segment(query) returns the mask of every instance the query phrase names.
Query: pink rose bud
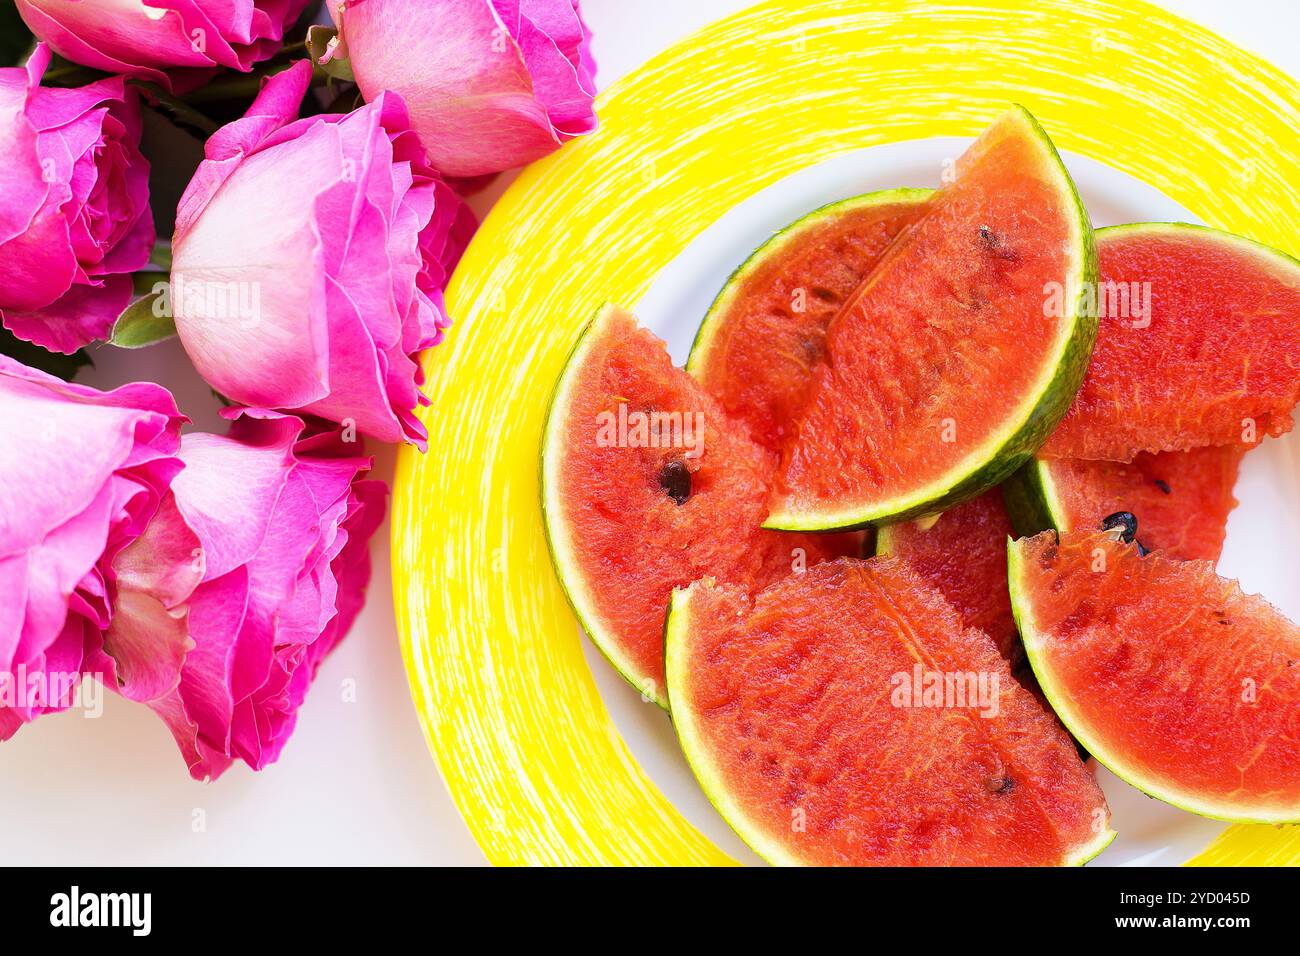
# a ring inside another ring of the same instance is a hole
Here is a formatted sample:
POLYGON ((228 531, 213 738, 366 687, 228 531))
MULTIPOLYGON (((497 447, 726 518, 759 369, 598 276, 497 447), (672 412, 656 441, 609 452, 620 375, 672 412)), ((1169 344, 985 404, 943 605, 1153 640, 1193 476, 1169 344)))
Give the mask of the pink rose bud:
POLYGON ((106 393, 61 381, 0 355, 0 497, 0 698, 0 740, 9 739, 25 721, 72 706, 77 678, 97 652, 101 633, 110 623, 110 600, 117 583, 113 561, 137 539, 155 514, 181 464, 177 456, 182 418, 167 390, 150 383, 131 384, 106 393))
POLYGON ((116 558, 117 591, 112 622, 95 665, 113 676, 106 683, 153 708, 169 726, 195 779, 216 778, 237 758, 257 770, 276 760, 294 727, 297 711, 322 660, 342 639, 362 605, 370 571, 367 542, 383 519, 386 489, 382 481, 358 479, 372 464, 342 430, 312 433, 301 418, 241 408, 224 414, 235 419, 227 436, 193 433, 184 436, 180 454, 185 466, 146 532, 116 558))
POLYGON ((52 350, 70 353, 93 340, 106 337, 133 293, 130 273, 147 264, 155 235, 149 208, 148 164, 138 149, 142 121, 137 96, 118 76, 77 88, 43 88, 38 84, 50 60, 49 48, 40 43, 24 68, 0 68, 0 168, 4 173, 0 195, 0 321, 17 336, 52 350))
POLYGON ((577 0, 406 0, 327 0, 357 82, 368 101, 386 90, 400 93, 436 169, 449 177, 471 177, 523 165, 545 156, 571 138, 594 131, 595 64, 590 53, 590 35, 582 19, 577 0))
POLYGON ((325 114, 294 121, 311 75, 310 63, 303 61, 270 79, 246 115, 215 133, 206 144, 206 156, 178 205, 170 301, 180 340, 200 373, 218 392, 243 405, 302 411, 351 426, 382 441, 406 440, 423 448, 426 434, 413 409, 429 401, 419 390, 423 380, 415 355, 440 341, 447 322, 441 290, 475 226, 472 214, 426 162, 400 97, 387 93, 350 114, 325 114))
POLYGON ((284 31, 298 19, 308 0, 16 0, 18 11, 32 32, 68 60, 100 70, 142 78, 182 93, 205 83, 220 66, 247 72, 256 64, 279 51, 284 31))

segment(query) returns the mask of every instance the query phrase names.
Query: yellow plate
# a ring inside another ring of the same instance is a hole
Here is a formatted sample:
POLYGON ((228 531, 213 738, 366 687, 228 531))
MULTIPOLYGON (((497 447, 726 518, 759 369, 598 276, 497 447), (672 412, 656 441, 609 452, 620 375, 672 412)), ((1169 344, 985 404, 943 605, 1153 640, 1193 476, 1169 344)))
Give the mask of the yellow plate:
MULTIPOLYGON (((1013 99, 1029 107, 1063 148, 1095 158, 1155 187, 1206 221, 1300 255, 1300 195, 1285 177, 1300 165, 1300 86, 1273 67, 1190 22, 1140 2, 1095 0, 920 2, 910 0, 773 0, 716 23, 652 60, 599 97, 600 130, 526 170, 490 213, 456 273, 447 300, 458 324, 425 361, 432 405, 423 416, 431 434, 427 457, 402 449, 393 503, 393 574, 398 622, 414 701, 442 775, 475 838, 492 863, 721 864, 731 862, 681 816, 635 763, 604 707, 580 646, 580 633, 550 566, 539 513, 538 452, 547 399, 581 325, 604 300, 634 305, 666 263, 727 210, 774 181, 840 152, 924 137, 974 135, 1013 99)), ((1226 831, 1197 861, 1278 864, 1300 862, 1298 831, 1237 826, 1226 831)))

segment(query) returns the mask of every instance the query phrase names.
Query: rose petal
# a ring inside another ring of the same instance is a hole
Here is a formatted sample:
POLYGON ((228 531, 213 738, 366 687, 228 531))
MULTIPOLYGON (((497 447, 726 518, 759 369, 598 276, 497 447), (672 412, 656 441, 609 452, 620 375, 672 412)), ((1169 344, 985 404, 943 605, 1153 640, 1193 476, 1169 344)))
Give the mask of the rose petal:
POLYGON ((112 562, 144 531, 181 464, 176 457, 182 418, 169 394, 159 386, 140 383, 106 393, 67 383, 0 356, 0 445, 22 453, 0 456, 0 584, 6 595, 0 615, 0 674, 30 674, 46 691, 46 700, 0 708, 4 737, 39 714, 69 706, 71 693, 51 689, 57 684, 63 687, 86 667, 97 670, 101 634, 110 624, 109 598, 117 584, 112 562))
POLYGON ((589 34, 573 0, 451 0, 431 5, 420 0, 361 0, 330 11, 342 29, 356 81, 369 101, 384 91, 398 92, 408 103, 414 125, 436 169, 449 177, 473 177, 522 165, 548 154, 569 138, 595 129, 593 62, 589 51, 589 34))
POLYGON ((247 72, 254 64, 277 53, 285 29, 294 23, 306 5, 306 0, 69 0, 17 0, 18 11, 34 34, 67 59, 106 72, 137 76, 181 94, 203 84, 220 66, 247 72))
POLYGON ((385 441, 405 440, 424 448, 425 431, 413 410, 425 402, 415 353, 437 342, 447 322, 440 289, 474 227, 473 215, 427 164, 400 97, 387 93, 350 114, 328 114, 289 122, 311 70, 304 64, 271 80, 247 117, 211 139, 206 160, 184 198, 173 249, 172 304, 179 337, 201 375, 222 394, 245 405, 304 411, 342 423, 385 441), (267 196, 292 197, 290 203, 267 202, 267 196))
POLYGON ((0 163, 9 171, 0 216, 0 318, 16 336, 55 351, 72 352, 96 338, 105 337, 131 295, 129 274, 147 263, 155 233, 148 205, 148 164, 138 150, 141 122, 137 95, 117 76, 77 88, 45 88, 38 85, 49 58, 49 49, 40 43, 25 68, 0 69, 0 163))

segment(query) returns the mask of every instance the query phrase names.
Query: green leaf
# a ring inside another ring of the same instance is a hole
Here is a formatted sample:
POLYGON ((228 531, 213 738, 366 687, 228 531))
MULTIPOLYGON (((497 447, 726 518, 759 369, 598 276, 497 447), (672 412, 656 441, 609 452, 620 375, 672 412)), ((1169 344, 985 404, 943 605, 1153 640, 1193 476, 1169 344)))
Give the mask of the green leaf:
POLYGON ((93 364, 85 350, 79 350, 69 355, 49 351, 32 343, 18 339, 6 329, 0 328, 0 354, 8 356, 30 367, 38 369, 66 381, 71 381, 79 369, 93 364))
POLYGON ((322 58, 329 52, 331 45, 340 42, 336 30, 331 27, 320 25, 313 25, 308 31, 306 42, 308 53, 313 63, 331 77, 349 82, 356 82, 350 60, 336 52, 328 61, 322 62, 322 58))
POLYGON ((165 304, 165 291, 153 291, 138 299, 126 308, 117 319, 108 342, 121 348, 134 349, 151 345, 176 335, 176 328, 172 317, 165 308, 155 307, 159 303, 165 304))

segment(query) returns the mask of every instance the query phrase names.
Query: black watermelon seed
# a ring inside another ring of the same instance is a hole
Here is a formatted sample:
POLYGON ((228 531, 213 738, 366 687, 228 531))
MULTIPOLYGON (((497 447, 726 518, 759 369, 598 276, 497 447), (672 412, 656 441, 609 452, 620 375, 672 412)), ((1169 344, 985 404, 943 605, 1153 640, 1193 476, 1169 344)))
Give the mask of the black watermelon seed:
POLYGON ((800 338, 799 343, 801 349, 805 357, 810 363, 818 361, 822 356, 823 350, 822 341, 809 335, 805 335, 800 338))
POLYGON ((1006 245, 1003 238, 986 225, 981 225, 979 231, 981 241, 986 249, 999 259, 1014 261, 1018 258, 1015 252, 1006 245))
POLYGON ((1008 775, 1004 775, 999 777, 991 777, 986 780, 986 789, 993 794, 1005 794, 1011 792, 1014 788, 1015 784, 1013 779, 1008 775))
POLYGON ((1155 479, 1154 483, 1163 493, 1167 495, 1171 494, 1171 487, 1167 482, 1161 479, 1155 479))
POLYGON ((1121 540, 1125 543, 1133 543, 1137 530, 1137 519, 1131 512, 1121 511, 1109 515, 1102 519, 1101 527, 1104 532, 1118 528, 1121 529, 1121 540))
POLYGON ((1146 548, 1140 541, 1136 541, 1139 557, 1145 557, 1149 553, 1149 549, 1146 548))
POLYGON ((691 474, 685 464, 679 460, 670 460, 664 464, 658 477, 659 484, 667 494, 679 506, 685 503, 691 493, 691 474))

